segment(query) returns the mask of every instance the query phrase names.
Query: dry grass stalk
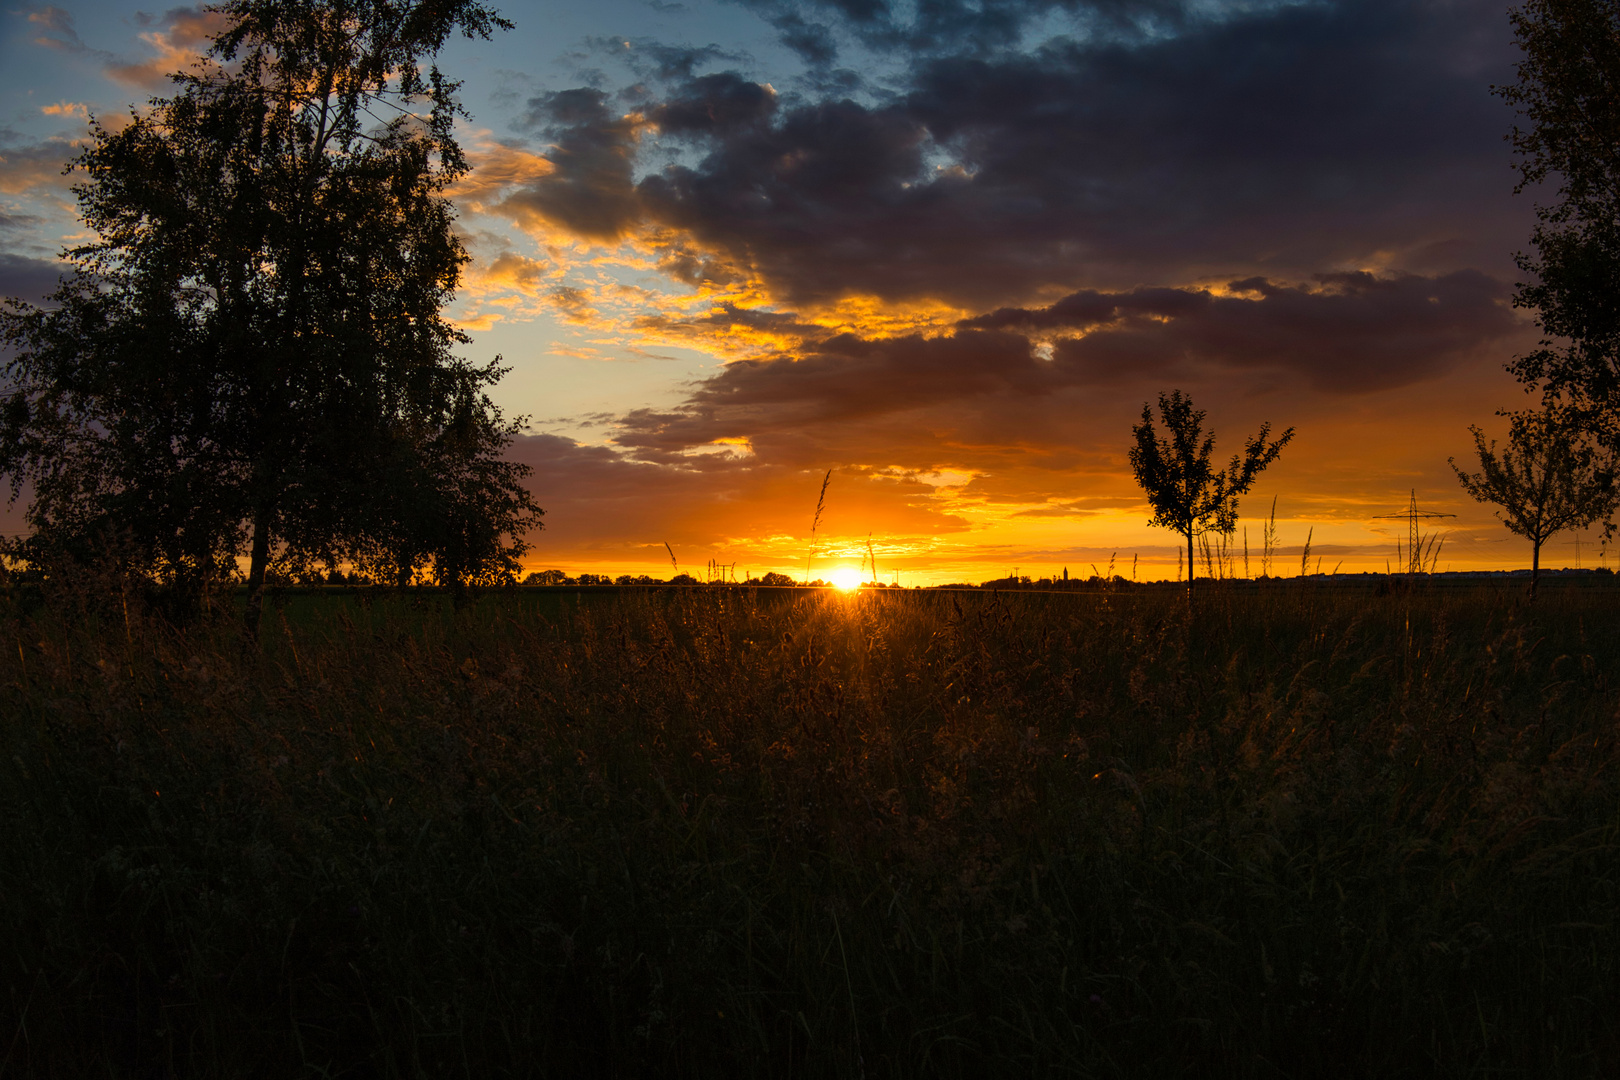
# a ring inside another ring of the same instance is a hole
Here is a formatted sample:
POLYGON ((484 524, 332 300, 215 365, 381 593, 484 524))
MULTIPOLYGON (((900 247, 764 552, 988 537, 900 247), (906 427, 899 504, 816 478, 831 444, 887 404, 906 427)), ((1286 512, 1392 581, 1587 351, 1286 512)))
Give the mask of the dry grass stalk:
POLYGON ((825 506, 825 498, 830 481, 831 469, 826 472, 819 494, 813 519, 810 537, 810 552, 807 558, 807 566, 805 584, 809 584, 811 567, 815 552, 815 538, 825 506))

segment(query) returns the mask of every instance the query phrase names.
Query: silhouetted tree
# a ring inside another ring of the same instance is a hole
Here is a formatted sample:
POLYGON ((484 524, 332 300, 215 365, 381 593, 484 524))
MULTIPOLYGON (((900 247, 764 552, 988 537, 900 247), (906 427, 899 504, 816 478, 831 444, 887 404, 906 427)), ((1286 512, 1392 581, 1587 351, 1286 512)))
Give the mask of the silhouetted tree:
POLYGON ((1213 468, 1210 463, 1215 434, 1201 432, 1206 411, 1194 409, 1191 399, 1177 390, 1159 396, 1159 413, 1169 438, 1156 437, 1151 407, 1144 403, 1141 423, 1132 427, 1136 442, 1129 455, 1136 479, 1147 494, 1154 513, 1150 525, 1175 529, 1186 539, 1189 595, 1192 590, 1195 536, 1208 531, 1229 532, 1235 527, 1238 497, 1249 490, 1258 474, 1274 461, 1295 433, 1291 427, 1275 440, 1268 442, 1269 421, 1246 443, 1243 456, 1234 455, 1225 471, 1213 468))
POLYGON ((1511 368, 1524 382, 1542 384, 1550 402, 1560 400, 1576 408, 1574 415, 1600 434, 1611 446, 1620 445, 1620 5, 1613 0, 1531 0, 1510 14, 1523 55, 1516 84, 1494 89, 1528 124, 1513 129, 1510 139, 1519 156, 1520 191, 1557 177, 1557 201, 1537 208, 1538 222, 1532 235, 1535 255, 1517 255, 1518 266, 1535 280, 1520 286, 1514 303, 1537 311, 1537 323, 1548 336, 1539 349, 1515 361, 1511 368))
POLYGON ((1611 515, 1620 499, 1615 483, 1615 458, 1613 452, 1599 449, 1572 423, 1554 413, 1543 411, 1513 415, 1509 443, 1498 455, 1494 440, 1487 446, 1482 430, 1471 426, 1482 471, 1468 474, 1449 459, 1464 489, 1478 501, 1493 503, 1501 508, 1496 514, 1509 530, 1532 541, 1531 598, 1536 596, 1539 579, 1539 556, 1542 545, 1559 531, 1583 528, 1611 515))
MULTIPOLYGON (((451 226, 454 213, 443 191, 468 168, 453 133, 456 87, 430 61, 452 32, 480 38, 510 25, 475 0, 229 0, 217 8, 227 22, 203 63, 173 78, 178 89, 115 129, 93 123, 91 144, 73 166, 86 179, 74 189, 94 241, 66 253, 77 271, 44 309, 10 301, 0 319, 0 336, 13 347, 0 414, 0 466, 18 490, 31 485, 35 546, 84 544, 114 525, 134 536, 156 573, 208 577, 249 551, 249 629, 256 630, 264 576, 277 550, 321 556, 374 539, 395 500, 373 482, 406 443, 419 474, 443 482, 440 466, 478 469, 515 429, 487 411, 472 456, 436 453, 437 433, 454 428, 457 403, 482 402, 501 369, 469 365, 451 350, 468 339, 441 317, 467 257, 451 226)), ((441 531, 435 556, 459 575, 493 551, 481 526, 441 531)), ((458 489, 446 520, 480 512, 458 489)), ((485 485, 509 493, 515 465, 485 485)), ((416 484, 417 494, 452 492, 451 483, 416 484)))

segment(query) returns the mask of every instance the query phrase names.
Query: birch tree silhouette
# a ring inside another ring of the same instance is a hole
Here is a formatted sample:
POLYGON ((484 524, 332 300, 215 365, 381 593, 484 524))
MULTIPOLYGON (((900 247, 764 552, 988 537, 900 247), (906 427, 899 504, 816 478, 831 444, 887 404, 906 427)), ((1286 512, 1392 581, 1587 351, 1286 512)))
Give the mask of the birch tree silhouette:
MULTIPOLYGON (((327 558, 391 541, 402 505, 417 517, 450 514, 438 494, 462 499, 455 513, 479 513, 445 477, 494 460, 521 424, 492 413, 486 391, 501 375, 499 364, 474 365, 453 353, 469 340, 442 316, 466 261, 445 190, 469 168, 454 135, 457 87, 431 61, 452 33, 484 38, 511 25, 475 0, 230 0, 216 8, 226 25, 196 68, 172 76, 177 90, 116 126, 93 124, 90 145, 74 164, 80 213, 95 239, 66 253, 77 271, 44 308, 10 301, 0 315, 0 335, 13 349, 0 408, 0 467, 17 493, 31 487, 32 554, 84 546, 115 531, 131 539, 136 572, 207 585, 249 555, 247 628, 256 633, 265 574, 273 555, 327 558), (457 440, 470 401, 479 438, 457 440), (425 481, 408 488, 393 480, 414 474, 425 481)), ((504 538, 440 552, 457 575, 514 558, 541 513, 521 483, 526 468, 482 469, 488 505, 505 505, 504 538)))

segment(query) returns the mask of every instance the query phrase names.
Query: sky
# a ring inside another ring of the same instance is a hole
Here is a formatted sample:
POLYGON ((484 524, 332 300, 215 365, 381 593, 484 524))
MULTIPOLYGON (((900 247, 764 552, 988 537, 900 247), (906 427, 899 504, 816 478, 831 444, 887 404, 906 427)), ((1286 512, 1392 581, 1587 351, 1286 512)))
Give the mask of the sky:
MULTIPOLYGON (((1381 571, 1394 562, 1411 492, 1443 538, 1440 569, 1526 567, 1529 547, 1461 491, 1447 459, 1469 465, 1473 425, 1505 438, 1500 411, 1532 404, 1503 366, 1539 339, 1530 314, 1511 305, 1538 192, 1515 193, 1511 111, 1489 88, 1513 81, 1516 55, 1504 3, 1472 0, 805 0, 595 0, 495 5, 517 25, 489 42, 457 40, 439 56, 470 116, 459 132, 474 169, 453 193, 470 262, 451 314, 473 337, 466 354, 510 367, 496 398, 526 425, 511 447, 547 516, 526 561, 532 569, 663 575, 725 563, 741 574, 827 575, 874 552, 880 578, 908 585, 1115 570, 1145 580, 1178 575, 1179 536, 1154 527, 1126 456, 1144 404, 1178 388, 1205 410, 1223 460, 1264 423, 1297 436, 1241 503, 1234 571, 1260 574, 1265 519, 1274 514, 1273 574, 1310 570, 1381 571), (818 493, 829 473, 824 513, 812 536, 818 493)), ((0 294, 37 298, 49 289, 79 228, 64 167, 85 139, 87 117, 117 118, 165 89, 215 26, 206 10, 71 1, 0 12, 0 294)), ((1544 565, 1596 565, 1596 538, 1562 536, 1544 553, 1544 565)))

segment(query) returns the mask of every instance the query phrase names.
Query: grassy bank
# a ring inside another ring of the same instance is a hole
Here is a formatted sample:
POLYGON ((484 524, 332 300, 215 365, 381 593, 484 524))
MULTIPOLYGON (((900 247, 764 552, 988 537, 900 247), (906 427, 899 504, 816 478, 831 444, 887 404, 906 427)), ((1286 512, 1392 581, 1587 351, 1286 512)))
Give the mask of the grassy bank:
POLYGON ((263 648, 244 651, 230 624, 175 631, 116 605, 69 597, 0 618, 0 1072, 8 1076, 983 1075, 1597 1075, 1620 1069, 1619 592, 1556 590, 1529 608, 1517 591, 1423 590, 1393 595, 1302 588, 1208 593, 1193 616, 1172 592, 1061 595, 624 590, 583 601, 493 594, 458 612, 436 597, 296 597, 266 615, 263 648))

